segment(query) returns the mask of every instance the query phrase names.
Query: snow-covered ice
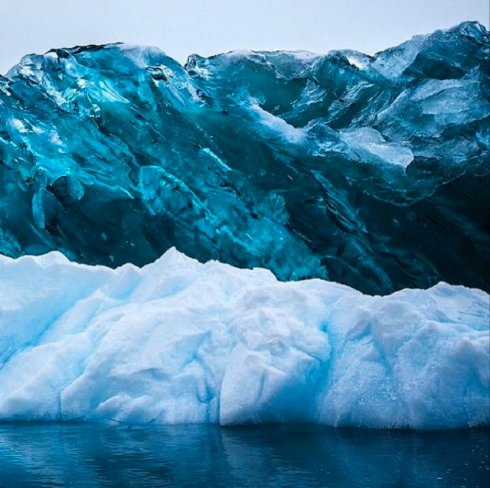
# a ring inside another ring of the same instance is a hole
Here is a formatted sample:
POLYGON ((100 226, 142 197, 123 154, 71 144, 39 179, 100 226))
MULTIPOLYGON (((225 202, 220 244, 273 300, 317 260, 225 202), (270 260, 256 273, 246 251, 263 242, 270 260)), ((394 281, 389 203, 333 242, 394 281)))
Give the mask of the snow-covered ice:
POLYGON ((482 291, 441 283, 427 290, 406 289, 385 297, 364 295, 348 287, 318 279, 298 282, 278 282, 271 272, 262 269, 244 270, 217 262, 202 264, 172 249, 155 262, 142 268, 129 264, 116 269, 72 263, 58 252, 16 259, 0 256, 0 420, 108 420, 131 423, 219 422, 224 425, 269 422, 308 421, 336 426, 347 425, 388 428, 453 428, 488 424, 490 419, 489 368, 489 295, 482 291))

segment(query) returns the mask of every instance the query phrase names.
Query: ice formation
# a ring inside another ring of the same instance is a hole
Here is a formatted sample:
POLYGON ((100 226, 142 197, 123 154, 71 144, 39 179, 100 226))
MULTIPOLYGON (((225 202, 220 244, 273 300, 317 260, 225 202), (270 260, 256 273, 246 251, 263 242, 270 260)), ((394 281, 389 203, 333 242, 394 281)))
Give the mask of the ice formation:
POLYGON ((51 50, 44 55, 29 55, 0 79, 0 252, 7 255, 40 254, 55 249, 80 262, 116 266, 128 262, 142 265, 153 261, 172 245, 203 262, 211 258, 242 267, 267 267, 281 280, 320 277, 343 283, 367 293, 386 293, 406 287, 428 287, 441 280, 489 290, 488 207, 490 129, 489 34, 484 26, 469 22, 449 30, 418 37, 372 57, 353 51, 332 52, 323 56, 300 53, 235 52, 207 58, 191 56, 184 68, 158 49, 116 45, 51 50))
POLYGON ((0 421, 25 420, 84 420, 147 423, 217 422, 224 424, 306 421, 338 426, 348 425, 373 427, 448 428, 488 425, 490 420, 489 363, 489 295, 483 291, 441 283, 427 290, 403 290, 385 297, 365 295, 344 285, 318 279, 281 283, 266 269, 244 270, 213 261, 202 264, 172 249, 155 262, 142 268, 129 264, 116 269, 72 263, 59 252, 18 258, 0 256, 0 421))

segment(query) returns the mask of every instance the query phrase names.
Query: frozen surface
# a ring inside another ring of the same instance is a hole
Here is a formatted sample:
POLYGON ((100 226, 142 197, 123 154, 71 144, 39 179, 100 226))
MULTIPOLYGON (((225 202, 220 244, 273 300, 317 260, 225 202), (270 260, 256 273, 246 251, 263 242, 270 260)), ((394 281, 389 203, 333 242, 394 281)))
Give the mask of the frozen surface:
POLYGON ((116 269, 71 263, 58 251, 37 257, 0 258, 0 420, 108 420, 131 423, 217 422, 224 424, 307 421, 337 426, 346 425, 387 428, 449 428, 488 425, 490 412, 489 387, 489 295, 482 291, 441 283, 427 290, 403 290, 385 297, 367 296, 344 285, 318 280, 281 282, 265 269, 242 270, 215 261, 202 264, 172 249, 155 262, 142 268, 129 264, 116 269))
POLYGON ((490 290, 489 209, 487 196, 490 185, 490 130, 489 33, 482 24, 467 22, 451 29, 417 37, 372 57, 351 50, 315 55, 305 53, 240 51, 204 58, 193 54, 184 67, 158 49, 116 44, 52 50, 43 55, 26 55, 0 82, 0 253, 14 257, 57 250, 78 262, 116 266, 129 262, 140 266, 152 262, 173 246, 202 261, 216 259, 239 267, 267 267, 282 281, 316 277, 341 282, 369 294, 384 294, 404 288, 425 288, 442 281, 490 290))

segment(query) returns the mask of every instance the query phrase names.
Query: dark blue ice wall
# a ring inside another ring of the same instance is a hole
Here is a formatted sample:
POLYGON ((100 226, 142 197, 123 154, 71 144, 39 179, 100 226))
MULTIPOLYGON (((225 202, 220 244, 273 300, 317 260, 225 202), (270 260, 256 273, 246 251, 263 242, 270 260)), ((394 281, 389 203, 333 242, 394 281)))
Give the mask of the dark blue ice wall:
POLYGON ((0 252, 8 255, 39 254, 56 248, 77 261, 115 266, 129 261, 140 265, 152 261, 172 245, 201 261, 213 258, 243 267, 265 266, 282 279, 320 277, 348 284, 365 292, 384 293, 405 287, 426 287, 440 280, 489 289, 490 262, 488 225, 490 221, 489 194, 490 98, 489 33, 482 25, 468 22, 452 29, 421 36, 371 57, 354 51, 340 51, 321 56, 286 52, 235 52, 207 58, 192 55, 184 67, 157 49, 120 45, 92 46, 53 50, 43 55, 28 55, 0 80, 0 252))

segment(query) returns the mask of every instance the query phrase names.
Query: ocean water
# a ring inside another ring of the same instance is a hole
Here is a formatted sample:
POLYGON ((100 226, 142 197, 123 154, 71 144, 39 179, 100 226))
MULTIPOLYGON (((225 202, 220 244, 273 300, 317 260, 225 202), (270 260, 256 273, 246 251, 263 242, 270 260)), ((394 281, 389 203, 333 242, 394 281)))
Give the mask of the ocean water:
POLYGON ((288 487, 459 487, 474 488, 487 486, 490 479, 490 430, 472 430, 439 432, 340 430, 309 425, 298 425, 225 428, 213 425, 157 426, 136 427, 89 424, 20 423, 0 425, 0 488, 43 487, 288 487))

